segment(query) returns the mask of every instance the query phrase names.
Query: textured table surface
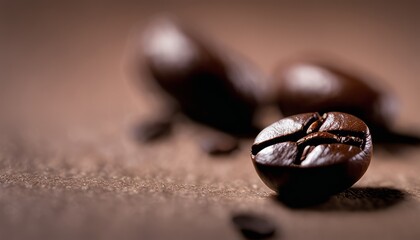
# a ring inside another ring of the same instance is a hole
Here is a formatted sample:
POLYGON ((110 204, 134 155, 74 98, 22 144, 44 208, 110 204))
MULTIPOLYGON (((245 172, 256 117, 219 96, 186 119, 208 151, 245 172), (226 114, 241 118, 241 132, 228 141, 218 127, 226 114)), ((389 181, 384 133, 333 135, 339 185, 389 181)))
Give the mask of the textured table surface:
MULTIPOLYGON (((278 62, 308 51, 336 57, 377 77, 399 97, 400 111, 396 121, 396 129, 420 133, 419 93, 420 57, 419 5, 406 2, 385 3, 380 1, 367 4, 362 1, 338 5, 332 2, 312 3, 267 3, 259 5, 237 1, 229 3, 164 3, 98 3, 87 1, 76 3, 0 1, 0 237, 4 239, 242 239, 231 223, 232 215, 239 212, 258 213, 273 222, 277 229, 276 239, 420 239, 420 148, 397 146, 376 147, 371 165, 364 177, 352 188, 315 208, 291 209, 276 201, 273 193, 259 180, 248 157, 252 139, 242 139, 239 150, 228 156, 210 157, 201 152, 196 143, 208 129, 182 118, 170 137, 148 144, 136 143, 131 136, 132 127, 145 119, 158 115, 164 104, 139 79, 136 85, 128 70, 129 60, 139 35, 150 17, 163 12, 176 14, 225 45, 241 53, 257 64, 266 73, 270 75, 278 62)), ((276 119, 276 113, 268 111, 269 118, 276 119)))

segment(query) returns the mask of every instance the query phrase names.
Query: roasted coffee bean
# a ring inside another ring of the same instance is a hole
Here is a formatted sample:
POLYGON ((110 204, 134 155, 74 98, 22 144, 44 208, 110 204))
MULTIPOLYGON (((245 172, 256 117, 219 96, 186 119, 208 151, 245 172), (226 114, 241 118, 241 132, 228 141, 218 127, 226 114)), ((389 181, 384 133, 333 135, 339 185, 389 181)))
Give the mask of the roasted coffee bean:
POLYGON ((238 144, 238 139, 226 134, 222 133, 210 133, 212 134, 207 134, 200 142, 200 146, 203 151, 211 155, 221 155, 228 154, 238 149, 239 143, 238 144))
POLYGON ((133 135, 134 139, 140 142, 144 143, 153 141, 165 136, 168 135, 171 130, 171 122, 168 118, 168 120, 165 120, 161 119, 163 120, 158 120, 147 122, 143 122, 133 128, 133 135))
POLYGON ((277 102, 282 112, 285 116, 309 112, 318 112, 323 113, 333 111, 345 112, 356 116, 365 121, 372 131, 379 129, 387 129, 391 126, 396 114, 396 100, 391 94, 376 86, 374 81, 365 75, 359 74, 354 74, 341 68, 326 64, 313 61, 295 61, 277 69, 275 76, 275 81, 279 89, 277 102))
POLYGON ((242 233, 242 235, 248 239, 267 239, 271 237, 275 234, 275 226, 269 221, 261 216, 256 215, 247 213, 241 213, 243 214, 238 214, 233 217, 232 221, 237 229, 242 233))
POLYGON ((263 91, 264 83, 262 74, 242 58, 224 49, 218 48, 205 37, 170 19, 160 19, 150 26, 145 33, 144 42, 145 67, 155 82, 172 97, 176 100, 182 112, 192 119, 211 126, 223 131, 242 134, 252 130, 254 114, 257 104, 264 95, 263 91))
POLYGON ((291 116, 274 123, 260 132, 253 145, 251 158, 258 174, 267 186, 277 192, 279 199, 288 204, 302 205, 315 203, 325 200, 330 196, 348 188, 361 178, 369 166, 372 153, 372 144, 369 129, 363 121, 351 115, 337 112, 329 112, 321 116, 317 113, 308 113, 291 116))

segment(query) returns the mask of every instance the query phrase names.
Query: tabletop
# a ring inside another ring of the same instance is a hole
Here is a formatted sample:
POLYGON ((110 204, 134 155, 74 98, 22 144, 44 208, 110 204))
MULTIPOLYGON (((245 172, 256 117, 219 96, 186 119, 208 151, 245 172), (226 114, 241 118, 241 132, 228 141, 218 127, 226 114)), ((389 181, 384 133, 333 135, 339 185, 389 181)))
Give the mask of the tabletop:
MULTIPOLYGON (((249 154, 253 139, 241 139, 239 150, 224 156, 208 156, 196 144, 208 129, 182 116, 169 136, 147 144, 138 143, 132 136, 133 127, 140 122, 158 115, 164 107, 163 99, 150 90, 141 77, 132 73, 132 57, 143 30, 150 19, 161 14, 175 15, 221 44, 241 54, 257 65, 265 74, 270 75, 278 64, 300 54, 315 53, 328 59, 336 59, 375 76, 399 98, 399 110, 394 127, 400 131, 420 134, 419 94, 420 28, 419 3, 414 1, 315 1, 282 2, 272 1, 257 2, 249 1, 156 1, 152 2, 110 1, 0 1, 0 236, 4 239, 242 239, 230 220, 236 213, 250 213, 264 216, 276 226, 276 239, 420 239, 420 199, 420 148, 396 144, 376 147, 369 170, 353 187, 318 206, 303 208, 290 208, 276 200, 275 194, 261 182, 253 167, 249 154)), ((267 118, 272 120, 281 117, 274 109, 267 109, 267 118)))

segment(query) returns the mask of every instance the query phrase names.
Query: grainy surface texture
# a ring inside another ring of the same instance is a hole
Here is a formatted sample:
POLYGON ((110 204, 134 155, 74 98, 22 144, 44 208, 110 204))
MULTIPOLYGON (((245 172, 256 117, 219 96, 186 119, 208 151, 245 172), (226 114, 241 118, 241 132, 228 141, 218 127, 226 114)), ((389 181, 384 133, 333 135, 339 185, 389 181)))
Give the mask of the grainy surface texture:
POLYGON ((272 73, 277 63, 305 51, 329 54, 334 59, 341 59, 378 77, 398 95, 400 100, 400 113, 396 121, 396 127, 413 133, 420 132, 419 91, 420 59, 419 4, 415 2, 354 1, 338 5, 335 1, 310 3, 266 3, 259 5, 237 1, 230 2, 168 3, 118 3, 82 1, 0 1, 0 239, 242 239, 230 221, 235 213, 250 212, 265 216, 276 226, 276 239, 420 239, 420 151, 418 147, 402 148, 398 146, 376 147, 372 163, 364 177, 352 188, 320 206, 302 209, 290 209, 275 200, 275 195, 261 182, 252 166, 249 154, 253 139, 241 139, 240 149, 227 156, 209 157, 200 150, 198 143, 208 129, 182 119, 174 127, 171 135, 149 144, 135 142, 130 131, 140 122, 160 115, 164 103, 140 80, 135 82, 129 69, 136 41, 149 18, 161 12, 174 13, 215 39, 248 57, 267 73, 272 73))

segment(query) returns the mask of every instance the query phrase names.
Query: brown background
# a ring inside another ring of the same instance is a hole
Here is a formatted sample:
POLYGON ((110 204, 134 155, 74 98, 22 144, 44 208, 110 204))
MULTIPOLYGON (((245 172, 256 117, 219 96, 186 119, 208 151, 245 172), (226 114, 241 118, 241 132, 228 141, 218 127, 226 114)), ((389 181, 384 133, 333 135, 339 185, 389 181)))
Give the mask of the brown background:
POLYGON ((296 55, 307 52, 325 54, 326 58, 338 59, 377 77, 399 97, 400 109, 396 122, 397 128, 420 132, 420 114, 418 110, 420 82, 420 25, 419 4, 415 1, 326 1, 268 2, 258 3, 251 1, 212 2, 196 1, 116 2, 68 1, 0 1, 0 235, 2 239, 223 239, 241 239, 230 223, 231 214, 238 212, 255 212, 266 216, 277 225, 277 239, 420 239, 419 221, 420 217, 420 151, 416 147, 396 152, 389 148, 377 150, 367 174, 351 190, 333 198, 322 206, 306 209, 291 209, 273 200, 273 193, 261 183, 252 166, 248 154, 252 139, 243 140, 239 151, 230 156, 214 158, 202 154, 196 144, 205 128, 186 121, 179 123, 171 137, 149 145, 138 144, 130 138, 130 128, 137 122, 157 114, 163 105, 143 84, 135 85, 127 69, 139 35, 149 19, 159 13, 175 14, 215 39, 248 57, 269 75, 278 63, 296 55))

